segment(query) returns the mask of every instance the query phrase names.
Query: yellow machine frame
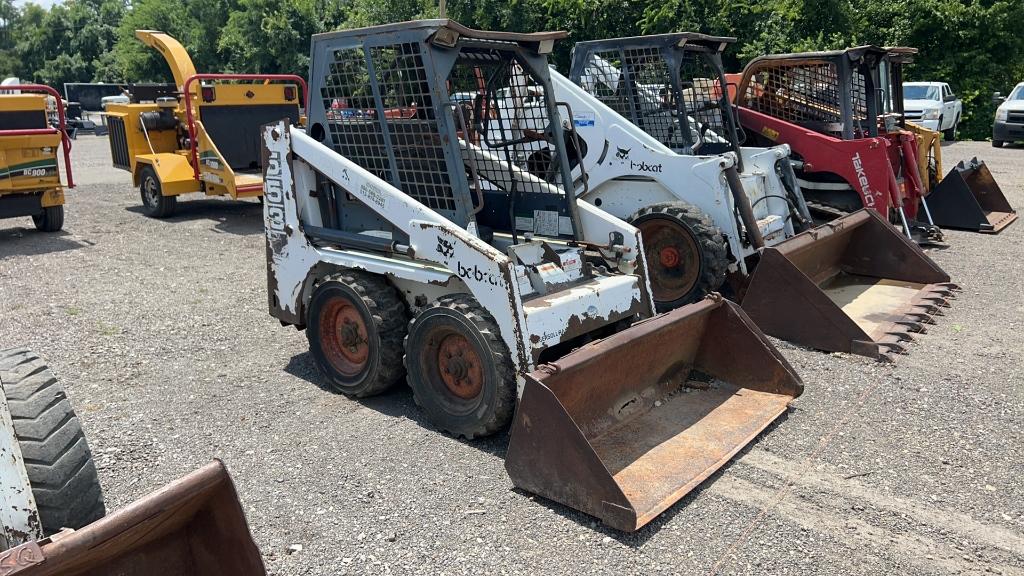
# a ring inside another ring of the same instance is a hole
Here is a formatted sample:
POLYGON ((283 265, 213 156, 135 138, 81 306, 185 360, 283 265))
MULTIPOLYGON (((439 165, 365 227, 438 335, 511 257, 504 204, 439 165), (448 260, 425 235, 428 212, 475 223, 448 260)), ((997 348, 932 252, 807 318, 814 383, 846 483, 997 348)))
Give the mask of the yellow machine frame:
POLYGON ((918 148, 918 168, 925 190, 925 194, 929 194, 941 179, 943 172, 941 154, 941 134, 906 120, 904 129, 915 134, 918 148))
POLYGON ((37 229, 50 232, 58 231, 63 227, 65 197, 59 169, 58 150, 63 149, 69 189, 74 187, 70 164, 70 142, 67 137, 63 103, 58 92, 49 87, 41 85, 11 85, 0 88, 0 218, 31 216, 37 229), (58 128, 49 125, 48 98, 56 99, 58 128))
POLYGON ((165 217, 173 211, 175 196, 199 191, 209 196, 226 195, 236 199, 262 196, 262 177, 258 169, 258 149, 254 140, 249 165, 239 169, 236 153, 234 166, 229 154, 222 154, 203 117, 240 112, 244 117, 238 121, 244 126, 247 120, 255 123, 253 130, 268 120, 253 120, 254 116, 244 116, 246 111, 262 109, 283 111, 280 116, 293 115, 298 123, 301 102, 297 84, 305 84, 300 77, 288 75, 230 75, 198 74, 186 50, 176 39, 160 31, 136 30, 136 38, 162 53, 171 70, 177 91, 176 97, 159 98, 152 103, 110 104, 107 110, 113 166, 132 172, 134 186, 139 186, 148 215, 165 217), (274 80, 296 80, 289 84, 270 84, 274 80), (244 80, 261 83, 223 83, 230 80, 244 80), (148 176, 156 182, 145 181, 148 176))

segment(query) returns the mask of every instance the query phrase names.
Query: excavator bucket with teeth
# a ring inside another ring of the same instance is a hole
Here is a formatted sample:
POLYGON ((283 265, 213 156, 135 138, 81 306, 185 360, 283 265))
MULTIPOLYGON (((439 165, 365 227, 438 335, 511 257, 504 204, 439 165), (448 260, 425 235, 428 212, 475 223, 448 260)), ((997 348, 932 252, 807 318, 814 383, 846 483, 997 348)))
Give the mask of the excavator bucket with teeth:
POLYGON ((710 476, 785 411, 790 401, 802 392, 803 385, 793 369, 737 305, 713 295, 701 301, 639 323, 619 333, 584 346, 528 375, 512 429, 505 467, 516 486, 597 517, 617 530, 634 531, 647 524, 710 476))
POLYGON ((773 247, 765 248, 743 296, 742 307, 766 334, 819 350, 854 353, 886 361, 903 352, 912 332, 924 332, 924 324, 933 323, 933 316, 939 315, 957 289, 947 274, 918 247, 885 221, 873 210, 863 209, 801 234, 773 247))

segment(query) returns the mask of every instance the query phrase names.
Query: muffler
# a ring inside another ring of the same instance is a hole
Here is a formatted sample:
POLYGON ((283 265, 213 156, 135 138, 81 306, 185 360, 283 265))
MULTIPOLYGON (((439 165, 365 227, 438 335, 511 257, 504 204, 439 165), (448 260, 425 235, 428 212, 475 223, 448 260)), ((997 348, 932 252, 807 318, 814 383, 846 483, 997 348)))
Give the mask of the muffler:
POLYGON ((505 468, 517 487, 599 518, 606 524, 622 531, 635 531, 658 516, 712 474, 786 410, 790 401, 801 394, 804 385, 788 363, 739 307, 714 294, 704 300, 639 323, 612 336, 584 346, 528 375, 512 428, 505 468))
POLYGON ((927 197, 927 201, 934 223, 940 227, 988 233, 997 233, 1017 219, 1016 211, 1012 208, 984 162, 974 158, 966 164, 961 161, 944 177, 927 197))
POLYGON ((216 461, 79 530, 61 532, 39 542, 31 542, 3 553, 36 560, 19 567, 18 574, 26 576, 99 576, 103 575, 142 576, 157 574, 164 576, 262 576, 266 574, 260 553, 252 538, 230 477, 221 462, 216 461))
POLYGON ((925 323, 932 323, 957 288, 946 273, 917 246, 879 216, 875 210, 862 209, 763 250, 742 300, 742 308, 766 334, 819 350, 853 353, 883 360, 905 351, 904 342, 910 340, 910 332, 923 332, 925 323))

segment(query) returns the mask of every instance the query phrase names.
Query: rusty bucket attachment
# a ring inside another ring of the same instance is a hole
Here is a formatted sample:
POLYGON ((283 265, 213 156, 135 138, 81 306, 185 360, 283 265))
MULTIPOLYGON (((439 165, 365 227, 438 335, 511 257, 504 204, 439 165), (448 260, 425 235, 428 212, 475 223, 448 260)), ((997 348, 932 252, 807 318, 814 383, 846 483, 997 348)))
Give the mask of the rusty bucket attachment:
POLYGON ((24 566, 18 573, 25 576, 99 576, 103 575, 138 576, 158 574, 162 576, 260 576, 266 574, 260 553, 253 541, 231 480, 223 464, 216 461, 77 531, 60 533, 39 542, 31 542, 3 553, 39 559, 24 566))
POLYGON ((809 347, 827 351, 847 352, 884 360, 904 351, 903 342, 911 339, 909 332, 924 332, 923 324, 933 322, 932 316, 939 314, 957 287, 949 282, 949 276, 918 247, 871 209, 862 209, 763 250, 742 301, 743 309, 765 333, 809 347))
POLYGON ((802 382, 787 362, 739 307, 714 294, 702 301, 641 322, 610 337, 586 345, 528 375, 514 421, 505 466, 515 486, 594 516, 616 529, 633 532, 648 523, 711 475, 786 410, 789 402, 803 391, 802 382))
POLYGON ((930 211, 934 224, 942 228, 958 229, 988 233, 997 233, 1017 219, 1016 211, 1012 208, 984 162, 974 158, 968 163, 961 162, 946 175, 926 198, 927 206, 930 211))

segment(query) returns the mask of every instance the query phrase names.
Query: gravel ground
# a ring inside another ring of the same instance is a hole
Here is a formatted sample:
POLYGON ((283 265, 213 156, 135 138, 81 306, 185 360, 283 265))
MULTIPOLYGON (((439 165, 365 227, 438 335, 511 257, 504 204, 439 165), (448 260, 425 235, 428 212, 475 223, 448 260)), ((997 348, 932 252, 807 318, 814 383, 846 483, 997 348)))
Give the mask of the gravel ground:
MULTIPOLYGON (((778 343, 807 387, 789 413, 726 467, 643 530, 630 536, 610 531, 583 515, 514 490, 501 465, 507 436, 466 444, 431 431, 405 387, 371 400, 355 401, 326 391, 312 364, 304 334, 277 324, 266 312, 265 263, 259 204, 199 199, 179 203, 180 214, 166 222, 145 218, 127 173, 110 168, 106 139, 83 136, 74 143, 77 189, 70 193, 64 233, 38 235, 28 219, 0 221, 0 348, 27 344, 45 357, 70 391, 97 460, 109 508, 114 510, 217 457, 229 465, 268 570, 274 574, 530 574, 535 573, 722 574, 1024 574, 1024 302, 1024 268, 1020 263, 1024 224, 1018 222, 996 237, 949 231, 949 248, 930 252, 964 289, 951 308, 892 365, 856 357, 818 353, 778 343)), ((1013 205, 1024 206, 1024 148, 992 149, 988 144, 963 142, 943 148, 947 163, 977 155, 985 159, 1013 205)))

